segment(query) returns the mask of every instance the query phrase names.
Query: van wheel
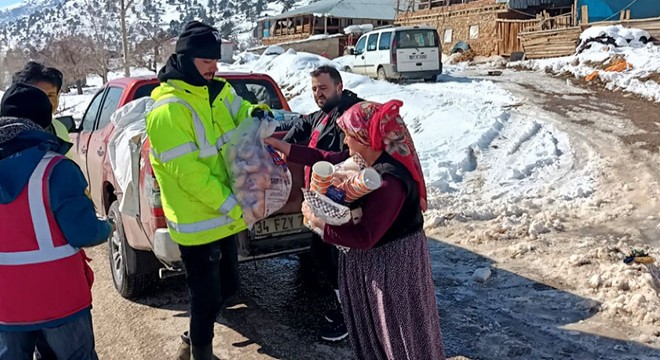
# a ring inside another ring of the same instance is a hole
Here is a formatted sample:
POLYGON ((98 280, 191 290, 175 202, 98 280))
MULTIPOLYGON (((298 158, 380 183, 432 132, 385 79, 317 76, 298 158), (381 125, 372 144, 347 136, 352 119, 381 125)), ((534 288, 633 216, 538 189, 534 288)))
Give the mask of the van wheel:
POLYGON ((109 250, 109 260, 113 282, 116 289, 123 298, 132 299, 144 293, 150 286, 153 277, 148 274, 130 274, 127 270, 130 265, 137 269, 137 261, 140 257, 136 252, 141 252, 130 247, 127 242, 119 209, 119 201, 114 201, 111 205, 107 216, 112 219, 116 225, 116 229, 111 235, 108 240, 109 250))
POLYGON ((378 68, 377 73, 377 77, 379 80, 386 81, 388 80, 387 77, 386 73, 383 67, 382 66, 378 68))
POLYGON ((433 77, 424 78, 424 82, 429 83, 433 83, 437 82, 437 76, 433 76, 433 77))

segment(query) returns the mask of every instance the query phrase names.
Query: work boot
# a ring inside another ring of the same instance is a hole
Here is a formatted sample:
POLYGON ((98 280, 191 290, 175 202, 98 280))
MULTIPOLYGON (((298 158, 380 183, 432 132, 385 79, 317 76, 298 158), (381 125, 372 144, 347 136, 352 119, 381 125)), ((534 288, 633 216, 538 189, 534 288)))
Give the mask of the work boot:
POLYGON ((182 341, 179 348, 176 356, 176 360, 190 360, 191 358, 191 350, 190 339, 187 331, 181 335, 181 339, 182 341))
POLYGON ((214 355, 213 354, 213 349, 212 344, 207 344, 209 345, 201 346, 191 346, 191 355, 190 360, 214 360, 216 359, 214 355))

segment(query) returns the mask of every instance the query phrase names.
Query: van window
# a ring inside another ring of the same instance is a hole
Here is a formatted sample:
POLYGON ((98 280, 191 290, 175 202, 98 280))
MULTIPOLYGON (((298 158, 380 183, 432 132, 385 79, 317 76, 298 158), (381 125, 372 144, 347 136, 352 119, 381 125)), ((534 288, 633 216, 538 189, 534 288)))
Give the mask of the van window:
POLYGON ((382 32, 380 38, 378 48, 380 50, 386 50, 390 49, 391 35, 393 34, 390 32, 382 32))
POLYGON ((397 39, 398 48, 411 48, 434 47, 438 47, 438 38, 436 30, 423 29, 403 30, 396 33, 397 39))
POLYGON ((377 49, 378 37, 379 34, 375 33, 376 34, 370 34, 367 41, 367 51, 374 51, 377 49))
POLYGON ((365 37, 361 37, 355 46, 354 53, 355 55, 359 55, 363 53, 364 53, 366 41, 367 38, 365 37))

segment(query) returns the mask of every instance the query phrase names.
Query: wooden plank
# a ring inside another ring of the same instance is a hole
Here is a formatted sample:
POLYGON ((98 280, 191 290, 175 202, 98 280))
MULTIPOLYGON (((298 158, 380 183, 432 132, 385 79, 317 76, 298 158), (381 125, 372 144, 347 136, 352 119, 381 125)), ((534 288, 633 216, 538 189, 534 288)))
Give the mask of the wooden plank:
POLYGON ((581 10, 581 17, 582 23, 587 24, 589 23, 588 6, 586 5, 582 5, 581 10))

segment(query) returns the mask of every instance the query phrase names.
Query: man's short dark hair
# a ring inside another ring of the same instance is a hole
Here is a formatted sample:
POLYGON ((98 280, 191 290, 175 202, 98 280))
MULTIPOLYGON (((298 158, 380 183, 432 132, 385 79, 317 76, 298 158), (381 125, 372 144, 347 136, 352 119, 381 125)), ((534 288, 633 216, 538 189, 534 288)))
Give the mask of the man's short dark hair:
POLYGON ((335 84, 336 85, 342 83, 343 83, 341 76, 338 70, 334 67, 328 65, 324 65, 317 68, 309 74, 313 77, 318 77, 322 74, 328 74, 335 84))
POLYGON ((62 89, 63 83, 63 76, 62 72, 55 68, 51 67, 47 67, 40 63, 34 61, 30 61, 25 65, 23 69, 13 74, 12 79, 12 83, 25 83, 34 85, 39 82, 47 82, 57 87, 58 92, 62 89))

